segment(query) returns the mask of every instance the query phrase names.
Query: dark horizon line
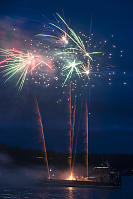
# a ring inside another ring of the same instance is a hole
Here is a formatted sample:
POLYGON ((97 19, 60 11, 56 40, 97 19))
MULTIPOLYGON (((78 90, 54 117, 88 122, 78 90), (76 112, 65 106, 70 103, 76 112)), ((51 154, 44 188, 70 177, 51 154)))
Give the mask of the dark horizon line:
MULTIPOLYGON (((8 145, 4 143, 0 143, 0 153, 2 152, 1 149, 5 148, 6 149, 10 149, 10 148, 14 149, 17 148, 24 151, 31 151, 31 150, 33 151, 45 153, 43 149, 32 148, 28 147, 30 148, 24 148, 20 146, 16 146, 18 145, 14 146, 8 145)), ((112 153, 102 152, 104 153, 100 152, 96 152, 98 153, 94 152, 96 153, 89 152, 89 155, 124 155, 133 156, 133 153, 112 153)), ((68 152, 62 151, 58 151, 50 149, 46 151, 48 152, 46 153, 53 153, 64 154, 68 155, 70 153, 68 152)), ((75 153, 71 153, 74 155, 75 154, 80 155, 84 155, 87 153, 83 152, 79 152, 75 153)))

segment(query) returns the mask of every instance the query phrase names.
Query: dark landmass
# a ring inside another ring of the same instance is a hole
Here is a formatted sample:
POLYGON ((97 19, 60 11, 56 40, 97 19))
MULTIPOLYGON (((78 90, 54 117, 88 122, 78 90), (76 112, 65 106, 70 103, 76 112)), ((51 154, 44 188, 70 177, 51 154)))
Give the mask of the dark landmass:
MULTIPOLYGON (((0 154, 6 154, 7 156, 11 158, 12 162, 11 164, 0 161, 0 166, 8 167, 21 166, 32 166, 32 167, 36 166, 40 166, 45 164, 45 158, 44 160, 45 154, 43 150, 28 149, 24 149, 19 147, 14 147, 8 146, 4 144, 0 144, 0 154)), ((89 166, 98 166, 107 162, 108 162, 113 169, 115 169, 119 170, 122 175, 133 175, 133 154, 89 154, 89 166)), ((65 169, 69 168, 68 161, 69 154, 67 153, 56 152, 52 151, 48 151, 47 156, 48 154, 48 159, 49 165, 51 165, 58 169, 65 169)), ((85 166, 85 154, 83 153, 80 153, 76 154, 72 154, 75 159, 75 166, 79 165, 84 166, 85 166)))

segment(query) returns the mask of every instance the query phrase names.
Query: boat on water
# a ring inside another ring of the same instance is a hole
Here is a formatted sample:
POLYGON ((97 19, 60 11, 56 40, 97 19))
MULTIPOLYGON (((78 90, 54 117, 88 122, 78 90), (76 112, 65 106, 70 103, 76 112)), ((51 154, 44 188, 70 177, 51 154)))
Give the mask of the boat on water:
POLYGON ((94 168, 95 170, 95 175, 91 175, 87 177, 81 176, 80 177, 76 176, 72 176, 72 174, 68 177, 70 178, 64 179, 50 178, 43 181, 42 184, 47 185, 54 186, 58 186, 75 187, 107 187, 116 188, 120 188, 121 184, 121 177, 118 171, 112 170, 107 166, 99 166, 94 168))
POLYGON ((72 181, 68 180, 54 179, 50 179, 43 181, 43 183, 44 185, 57 186, 74 187, 107 187, 116 188, 120 188, 121 183, 120 185, 120 183, 107 182, 101 181, 102 182, 98 181, 94 181, 84 180, 85 181, 81 180, 83 181, 79 180, 70 180, 72 181))

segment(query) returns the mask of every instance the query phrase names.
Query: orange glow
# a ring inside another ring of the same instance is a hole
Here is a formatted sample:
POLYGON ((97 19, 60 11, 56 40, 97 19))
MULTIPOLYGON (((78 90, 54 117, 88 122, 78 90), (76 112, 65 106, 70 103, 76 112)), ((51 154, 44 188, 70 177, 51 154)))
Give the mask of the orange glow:
POLYGON ((73 180, 73 176, 71 175, 69 178, 69 180, 73 180))
POLYGON ((75 180, 75 177, 74 179, 72 172, 71 174, 67 180, 75 180))
POLYGON ((88 59, 88 67, 82 66, 83 71, 82 72, 83 74, 89 77, 90 71, 90 64, 88 59))
POLYGON ((60 40, 66 44, 68 44, 68 40, 66 34, 64 35, 62 35, 60 39, 60 40))

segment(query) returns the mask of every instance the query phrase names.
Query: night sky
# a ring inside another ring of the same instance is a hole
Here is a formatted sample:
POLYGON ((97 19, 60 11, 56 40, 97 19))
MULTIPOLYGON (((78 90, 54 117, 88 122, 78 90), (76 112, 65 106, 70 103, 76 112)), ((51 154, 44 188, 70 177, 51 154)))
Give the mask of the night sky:
MULTIPOLYGON (((36 1, 20 0, 6 0, 1 2, 0 9, 0 47, 8 48, 10 42, 11 47, 15 39, 15 46, 20 47, 20 43, 26 38, 31 37, 41 32, 43 24, 47 23, 48 19, 51 19, 56 12, 63 13, 64 16, 70 20, 76 30, 90 34, 90 24, 92 19, 91 31, 96 35, 97 40, 106 40, 113 34, 115 38, 115 43, 118 48, 118 51, 123 50, 123 56, 121 59, 118 52, 113 58, 112 62, 116 67, 117 72, 112 81, 112 85, 110 87, 106 78, 101 80, 95 80, 95 87, 90 89, 90 95, 88 100, 90 116, 89 117, 89 138, 90 142, 89 147, 89 151, 95 153, 133 153, 133 149, 132 145, 133 141, 133 94, 132 90, 133 80, 132 55, 133 47, 133 2, 130 0, 115 0, 109 1, 103 0, 69 1, 48 1, 40 0, 36 1), (15 26, 17 33, 12 31, 15 26), (124 70, 126 73, 125 77, 123 74, 124 70), (125 82, 127 83, 126 85, 122 84, 125 82)), ((2 84, 2 78, 0 75, 0 142, 13 146, 20 146, 26 148, 40 148, 41 138, 38 129, 38 125, 36 121, 36 117, 34 103, 34 95, 37 97, 44 125, 47 148, 50 150, 63 151, 67 151, 67 145, 68 141, 67 132, 67 104, 64 98, 60 104, 56 103, 62 92, 53 88, 48 89, 41 87, 35 87, 27 82, 22 92, 20 94, 16 89, 13 80, 7 84, 2 84)), ((83 143, 78 147, 78 151, 83 151, 83 143)), ((81 102, 79 101, 79 107, 81 102)))

